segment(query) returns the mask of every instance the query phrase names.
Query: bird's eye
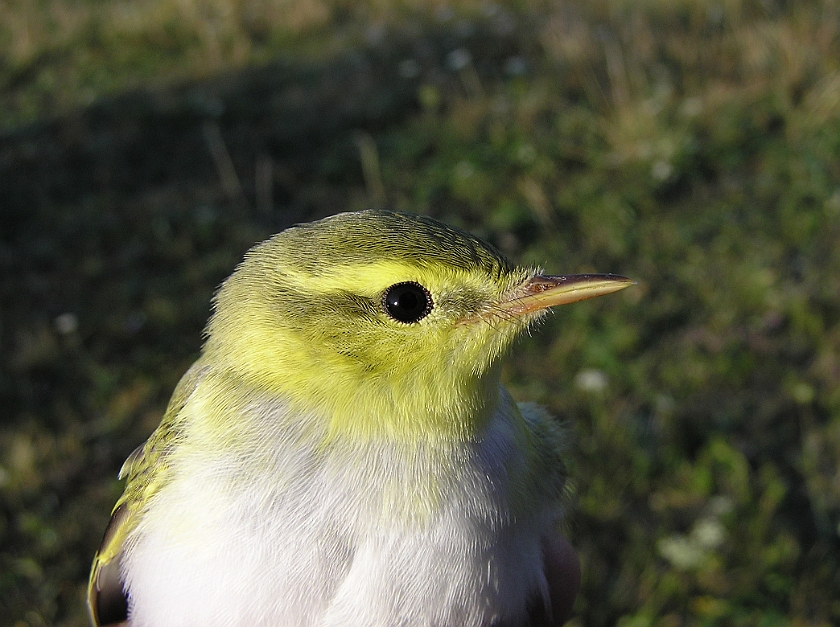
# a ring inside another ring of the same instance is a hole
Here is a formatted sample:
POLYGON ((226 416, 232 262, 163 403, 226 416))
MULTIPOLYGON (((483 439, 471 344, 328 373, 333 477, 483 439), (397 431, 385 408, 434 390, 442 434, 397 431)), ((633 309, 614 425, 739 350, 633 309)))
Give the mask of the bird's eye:
POLYGON ((414 282, 402 282, 389 287, 384 294, 383 303, 385 310, 394 320, 404 323, 416 323, 430 313, 433 307, 431 295, 423 286, 414 282))

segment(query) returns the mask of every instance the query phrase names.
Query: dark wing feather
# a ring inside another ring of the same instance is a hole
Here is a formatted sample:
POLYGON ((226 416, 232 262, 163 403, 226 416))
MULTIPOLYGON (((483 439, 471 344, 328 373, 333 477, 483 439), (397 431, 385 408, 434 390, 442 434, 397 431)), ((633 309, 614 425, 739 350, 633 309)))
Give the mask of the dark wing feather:
POLYGON ((88 605, 92 623, 96 627, 120 624, 127 620, 128 600, 124 589, 120 567, 126 538, 135 527, 142 513, 141 504, 149 501, 168 479, 168 453, 179 437, 178 416, 207 370, 199 361, 190 368, 178 383, 160 425, 148 440, 130 455, 120 471, 120 478, 127 478, 126 488, 114 509, 100 546, 93 560, 88 589, 88 605))

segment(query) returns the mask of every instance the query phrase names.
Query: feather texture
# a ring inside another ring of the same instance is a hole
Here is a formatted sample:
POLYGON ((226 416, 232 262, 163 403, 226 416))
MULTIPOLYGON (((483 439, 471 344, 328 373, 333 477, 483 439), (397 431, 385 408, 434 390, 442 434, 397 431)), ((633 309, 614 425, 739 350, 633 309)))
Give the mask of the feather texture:
POLYGON ((93 565, 89 589, 90 614, 96 626, 128 620, 131 627, 520 627, 548 603, 540 541, 553 532, 562 514, 565 477, 563 433, 546 413, 533 405, 517 406, 499 382, 499 356, 550 305, 574 300, 623 288, 628 280, 609 276, 543 277, 534 269, 515 267, 492 247, 466 233, 422 217, 390 212, 359 212, 289 229, 253 249, 217 294, 202 356, 178 384, 159 428, 127 459, 120 476, 128 479, 93 565), (404 307, 397 317, 389 307, 404 307))

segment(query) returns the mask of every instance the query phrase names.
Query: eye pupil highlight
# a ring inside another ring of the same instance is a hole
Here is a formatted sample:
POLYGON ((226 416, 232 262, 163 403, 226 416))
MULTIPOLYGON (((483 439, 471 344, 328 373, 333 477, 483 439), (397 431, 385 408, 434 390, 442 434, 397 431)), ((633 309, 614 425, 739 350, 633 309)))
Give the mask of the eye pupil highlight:
POLYGON ((384 308, 390 317, 397 321, 405 323, 412 323, 417 322, 426 316, 432 310, 432 301, 431 296, 427 290, 419 284, 414 282, 406 282, 393 285, 386 290, 383 299, 384 308))

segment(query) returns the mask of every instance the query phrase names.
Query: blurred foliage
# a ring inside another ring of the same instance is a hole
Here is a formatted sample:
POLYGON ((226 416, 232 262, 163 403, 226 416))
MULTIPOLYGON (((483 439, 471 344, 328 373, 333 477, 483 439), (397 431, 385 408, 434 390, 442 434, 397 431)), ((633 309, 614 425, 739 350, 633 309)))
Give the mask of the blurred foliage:
POLYGON ((378 204, 435 215, 485 236, 519 261, 545 265, 551 272, 612 271, 634 277, 640 285, 610 299, 564 308, 519 346, 505 371, 515 396, 544 403, 576 433, 571 459, 576 506, 567 531, 582 557, 585 578, 573 625, 828 625, 840 623, 840 23, 840 3, 688 0, 481 3, 188 1, 82 2, 43 0, 0 7, 0 105, 8 131, 0 139, 0 263, 3 267, 0 384, 0 609, 13 625, 84 625, 83 595, 88 565, 120 486, 114 477, 123 459, 154 427, 176 380, 196 355, 212 291, 249 245, 291 222, 378 204), (152 80, 157 89, 108 98, 85 110, 79 103, 152 80), (170 81, 220 73, 227 77, 169 87, 170 81))

